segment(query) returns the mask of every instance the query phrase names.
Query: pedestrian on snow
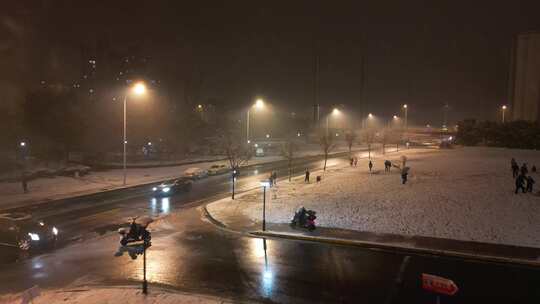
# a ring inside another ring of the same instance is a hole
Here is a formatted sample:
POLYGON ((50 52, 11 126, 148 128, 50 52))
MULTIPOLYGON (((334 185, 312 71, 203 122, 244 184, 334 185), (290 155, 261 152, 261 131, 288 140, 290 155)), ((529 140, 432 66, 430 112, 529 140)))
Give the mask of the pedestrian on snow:
POLYGON ((369 170, 371 173, 373 165, 373 164, 371 160, 370 160, 368 166, 369 166, 369 170))
POLYGON ((358 159, 357 157, 354 157, 354 166, 357 167, 358 159))
POLYGON ((515 182, 516 187, 515 192, 515 194, 517 194, 519 190, 520 188, 524 194, 526 191, 524 184, 526 179, 525 175, 521 174, 519 174, 516 179, 515 182))
POLYGON ((515 159, 513 157, 511 160, 511 167, 513 174, 513 178, 516 178, 519 174, 519 167, 515 159))
POLYGON ((310 173, 309 169, 306 168, 305 173, 305 179, 304 181, 308 183, 310 182, 310 173))
POLYGON ((275 186, 277 183, 277 171, 273 171, 272 175, 272 179, 275 186))
POLYGON ((354 163, 354 158, 351 157, 350 160, 350 166, 352 167, 354 163))
POLYGON ((526 191, 529 192, 533 192, 533 186, 535 182, 535 181, 532 177, 532 176, 528 175, 530 176, 526 177, 526 191))
POLYGON ((531 169, 532 174, 533 173, 536 173, 537 171, 537 169, 535 165, 533 165, 531 169))
POLYGON ((270 186, 271 187, 274 185, 273 174, 274 173, 270 173, 269 180, 268 178, 270 186))
POLYGON ((525 176, 528 174, 528 170, 527 165, 528 164, 524 163, 523 164, 521 167, 521 174, 525 176))
POLYGON ((408 170, 402 170, 401 174, 402 182, 403 185, 406 184, 408 176, 408 170))
POLYGON ((385 164, 385 172, 390 172, 391 166, 391 162, 388 160, 386 160, 384 164, 385 164))

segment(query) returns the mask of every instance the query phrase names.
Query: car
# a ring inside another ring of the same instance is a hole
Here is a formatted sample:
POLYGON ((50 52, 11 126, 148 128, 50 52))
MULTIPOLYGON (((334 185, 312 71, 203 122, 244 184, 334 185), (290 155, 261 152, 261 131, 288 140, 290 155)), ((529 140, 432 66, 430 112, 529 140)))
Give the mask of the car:
POLYGON ((229 171, 230 171, 229 167, 225 165, 214 164, 216 165, 212 165, 208 170, 208 175, 216 175, 225 173, 229 171))
POLYGON ((188 168, 188 169, 184 171, 184 177, 186 177, 192 179, 200 179, 205 177, 208 175, 208 171, 200 168, 192 167, 193 168, 188 168))
POLYGON ((0 215, 0 243, 17 247, 19 250, 26 251, 41 249, 56 245, 59 234, 59 229, 52 225, 48 225, 42 220, 35 220, 30 214, 20 213, 5 213, 0 215))
POLYGON ((154 196, 166 196, 174 194, 174 193, 191 191, 192 185, 192 181, 186 178, 181 179, 176 179, 166 182, 164 182, 152 188, 152 192, 154 196))

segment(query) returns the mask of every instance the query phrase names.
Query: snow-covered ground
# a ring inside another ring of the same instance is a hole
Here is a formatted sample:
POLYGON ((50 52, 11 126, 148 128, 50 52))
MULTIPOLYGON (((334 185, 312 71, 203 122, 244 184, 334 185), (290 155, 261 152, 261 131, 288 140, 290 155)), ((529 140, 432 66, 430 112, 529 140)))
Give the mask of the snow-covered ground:
MULTIPOLYGON (((123 187, 123 169, 113 169, 102 171, 94 171, 87 175, 76 178, 72 177, 60 176, 48 178, 41 178, 33 180, 28 183, 29 193, 23 193, 21 183, 19 182, 0 182, 0 209, 20 205, 47 200, 51 200, 115 189, 123 187)), ((223 164, 228 165, 228 161, 217 161, 177 166, 148 168, 135 168, 127 169, 127 187, 132 186, 180 177, 186 169, 194 167, 206 169, 215 164, 223 164)), ((268 156, 264 157, 255 157, 249 161, 249 165, 282 160, 282 156, 268 156)), ((308 149, 302 150, 296 154, 298 157, 303 156, 318 155, 322 152, 311 145, 308 149)), ((333 152, 341 152, 346 151, 346 146, 341 146, 333 152)))
MULTIPOLYGON (((370 174, 367 168, 367 160, 362 159, 356 168, 333 168, 326 172, 321 183, 304 184, 300 178, 292 182, 281 181, 267 193, 267 222, 284 223, 288 222, 298 207, 302 206, 318 211, 317 225, 372 232, 444 238, 533 247, 540 247, 540 198, 538 194, 514 194, 514 182, 510 169, 510 159, 514 156, 519 163, 527 162, 530 168, 533 164, 540 165, 540 155, 539 151, 515 150, 492 148, 459 148, 452 150, 439 150, 431 152, 408 152, 407 166, 411 167, 408 184, 402 185, 397 170, 393 168, 391 173, 385 173, 382 156, 374 161, 374 172, 370 174)), ((233 209, 254 221, 259 221, 262 214, 262 191, 254 191, 238 198, 234 202, 223 200, 208 206, 209 213, 220 216, 233 209)), ((389 159, 398 161, 399 154, 392 154, 389 159)), ((316 172, 311 174, 313 179, 321 172, 316 172)), ((535 180, 540 180, 540 175, 534 175, 535 180)))
MULTIPOLYGON (((145 296, 139 288, 114 288, 84 287, 85 286, 61 290, 45 290, 34 294, 39 295, 30 303, 37 304, 50 304, 54 303, 77 304, 111 304, 115 303, 134 304, 175 304, 179 303, 188 304, 208 304, 233 303, 228 301, 212 297, 179 293, 177 292, 173 293, 152 287, 150 287, 149 294, 145 296)), ((0 296, 0 302, 7 304, 20 304, 23 297, 23 293, 0 296)))

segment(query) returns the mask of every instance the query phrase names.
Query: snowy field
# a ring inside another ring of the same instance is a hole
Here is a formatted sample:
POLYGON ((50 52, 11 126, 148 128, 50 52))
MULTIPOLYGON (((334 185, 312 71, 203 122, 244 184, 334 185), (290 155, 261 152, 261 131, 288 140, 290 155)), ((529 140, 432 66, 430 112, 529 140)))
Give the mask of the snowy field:
MULTIPOLYGON (((408 184, 402 185, 397 170, 393 168, 391 173, 384 173, 383 157, 374 160, 374 172, 370 174, 367 168, 367 159, 360 160, 357 168, 333 168, 326 173, 321 184, 304 184, 302 179, 291 182, 283 181, 267 193, 267 222, 288 223, 298 206, 318 211, 317 225, 382 233, 444 238, 533 247, 540 247, 540 196, 536 194, 514 194, 514 183, 510 169, 510 159, 514 156, 519 163, 527 162, 530 168, 533 164, 540 165, 540 152, 534 151, 491 148, 458 148, 453 150, 439 150, 431 152, 408 152, 407 166, 411 167, 408 184)), ((260 220, 262 212, 262 201, 261 190, 243 196, 234 202, 221 201, 208 206, 209 212, 219 214, 234 209, 253 220, 260 220)), ((389 159, 398 161, 400 155, 392 154, 389 159)), ((314 172, 311 180, 321 172, 314 172)), ((535 180, 540 181, 540 176, 534 175, 535 180)))

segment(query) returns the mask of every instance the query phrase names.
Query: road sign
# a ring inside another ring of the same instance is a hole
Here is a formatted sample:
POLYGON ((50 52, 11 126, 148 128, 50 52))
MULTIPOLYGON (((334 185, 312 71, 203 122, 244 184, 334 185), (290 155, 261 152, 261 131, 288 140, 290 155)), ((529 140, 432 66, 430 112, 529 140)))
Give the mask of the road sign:
POLYGON ((449 295, 451 296, 457 293, 458 289, 457 285, 451 280, 446 278, 429 274, 422 273, 422 288, 439 294, 449 295))

